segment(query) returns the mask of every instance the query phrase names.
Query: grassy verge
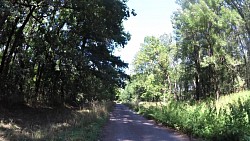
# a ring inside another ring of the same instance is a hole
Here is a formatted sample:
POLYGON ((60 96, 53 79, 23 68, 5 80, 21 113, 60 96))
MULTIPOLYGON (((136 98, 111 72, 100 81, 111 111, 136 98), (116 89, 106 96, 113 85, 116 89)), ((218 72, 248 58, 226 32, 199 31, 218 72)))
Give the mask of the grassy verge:
POLYGON ((26 106, 13 109, 8 109, 0 108, 0 140, 23 141, 35 140, 40 141, 40 140, 57 141, 72 141, 76 140, 91 141, 96 141, 100 136, 101 131, 102 127, 106 122, 109 116, 109 112, 112 108, 113 104, 112 102, 101 102, 97 103, 93 103, 86 108, 77 109, 68 108, 64 107, 59 109, 45 108, 33 108, 26 106))
POLYGON ((248 91, 239 93, 233 94, 229 96, 223 96, 217 101, 208 100, 197 103, 182 102, 170 101, 166 103, 162 104, 146 103, 141 103, 138 105, 129 104, 130 107, 132 107, 142 114, 149 118, 152 118, 161 123, 165 125, 176 129, 186 133, 190 136, 193 136, 206 139, 207 140, 219 141, 224 140, 234 141, 245 140, 250 140, 250 92, 248 91))

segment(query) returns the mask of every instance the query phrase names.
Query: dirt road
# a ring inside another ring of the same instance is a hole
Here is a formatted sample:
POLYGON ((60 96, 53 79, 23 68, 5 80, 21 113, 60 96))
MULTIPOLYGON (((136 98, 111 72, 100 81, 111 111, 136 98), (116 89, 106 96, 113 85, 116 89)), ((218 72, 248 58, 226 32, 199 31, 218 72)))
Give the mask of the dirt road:
POLYGON ((104 128, 103 137, 102 141, 189 141, 188 137, 186 136, 157 125, 152 121, 147 120, 143 117, 137 114, 130 110, 125 106, 121 104, 117 104, 114 110, 111 114, 110 120, 106 127, 104 128))

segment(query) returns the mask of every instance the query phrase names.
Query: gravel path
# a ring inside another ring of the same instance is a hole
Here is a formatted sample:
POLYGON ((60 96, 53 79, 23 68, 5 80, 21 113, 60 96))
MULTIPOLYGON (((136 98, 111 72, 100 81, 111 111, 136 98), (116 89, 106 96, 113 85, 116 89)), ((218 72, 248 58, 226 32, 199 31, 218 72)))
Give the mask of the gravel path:
POLYGON ((116 104, 116 106, 113 112, 111 113, 110 120, 106 127, 104 128, 103 137, 102 141, 189 141, 188 137, 186 135, 182 135, 169 129, 157 125, 152 121, 148 120, 141 116, 128 109, 127 107, 121 104, 116 104))

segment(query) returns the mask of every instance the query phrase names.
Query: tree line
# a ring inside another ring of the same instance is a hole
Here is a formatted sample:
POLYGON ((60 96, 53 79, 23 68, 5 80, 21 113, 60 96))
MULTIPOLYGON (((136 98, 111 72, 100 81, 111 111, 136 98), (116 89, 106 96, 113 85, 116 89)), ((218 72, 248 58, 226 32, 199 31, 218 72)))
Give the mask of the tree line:
POLYGON ((169 97, 173 97, 177 100, 199 100, 207 98, 217 99, 221 96, 240 91, 245 90, 250 88, 250 15, 250 0, 176 0, 180 7, 177 11, 173 13, 172 20, 174 31, 174 35, 163 35, 159 37, 146 37, 139 52, 135 57, 133 63, 133 70, 132 79, 121 93, 120 98, 124 100, 131 100, 129 99, 148 101, 155 101, 164 100, 169 97))
POLYGON ((78 102, 96 100, 115 99, 115 95, 118 87, 124 86, 124 80, 128 78, 123 69, 129 66, 118 57, 114 55, 114 49, 124 47, 130 39, 130 34, 124 31, 122 22, 134 14, 134 11, 129 9, 126 4, 127 0, 27 0, 1 0, 0 3, 0 98, 1 103, 10 104, 21 103, 55 105, 61 105, 65 103, 73 104, 78 102))

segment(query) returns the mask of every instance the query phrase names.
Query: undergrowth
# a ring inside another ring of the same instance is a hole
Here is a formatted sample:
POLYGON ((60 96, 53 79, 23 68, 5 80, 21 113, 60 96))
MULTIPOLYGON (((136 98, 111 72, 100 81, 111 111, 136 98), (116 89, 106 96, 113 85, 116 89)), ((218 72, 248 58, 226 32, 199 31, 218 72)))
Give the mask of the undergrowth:
POLYGON ((152 118, 161 123, 167 126, 181 131, 186 133, 190 136, 192 136, 205 139, 205 140, 222 141, 226 140, 229 141, 246 141, 250 140, 250 92, 248 91, 243 92, 221 97, 218 101, 212 100, 201 101, 196 103, 182 102, 172 100, 167 102, 163 104, 141 103, 137 105, 133 104, 127 104, 136 110, 140 113, 149 118, 152 118))
POLYGON ((93 102, 90 106, 79 109, 78 110, 74 109, 65 108, 53 110, 54 109, 47 109, 43 110, 39 109, 33 109, 35 110, 28 109, 29 113, 22 109, 21 111, 12 111, 6 110, 1 109, 1 113, 0 118, 0 140, 7 141, 9 140, 14 141, 27 141, 31 140, 40 141, 76 141, 80 140, 85 141, 95 141, 99 139, 102 127, 106 122, 113 104, 112 102, 93 102))

